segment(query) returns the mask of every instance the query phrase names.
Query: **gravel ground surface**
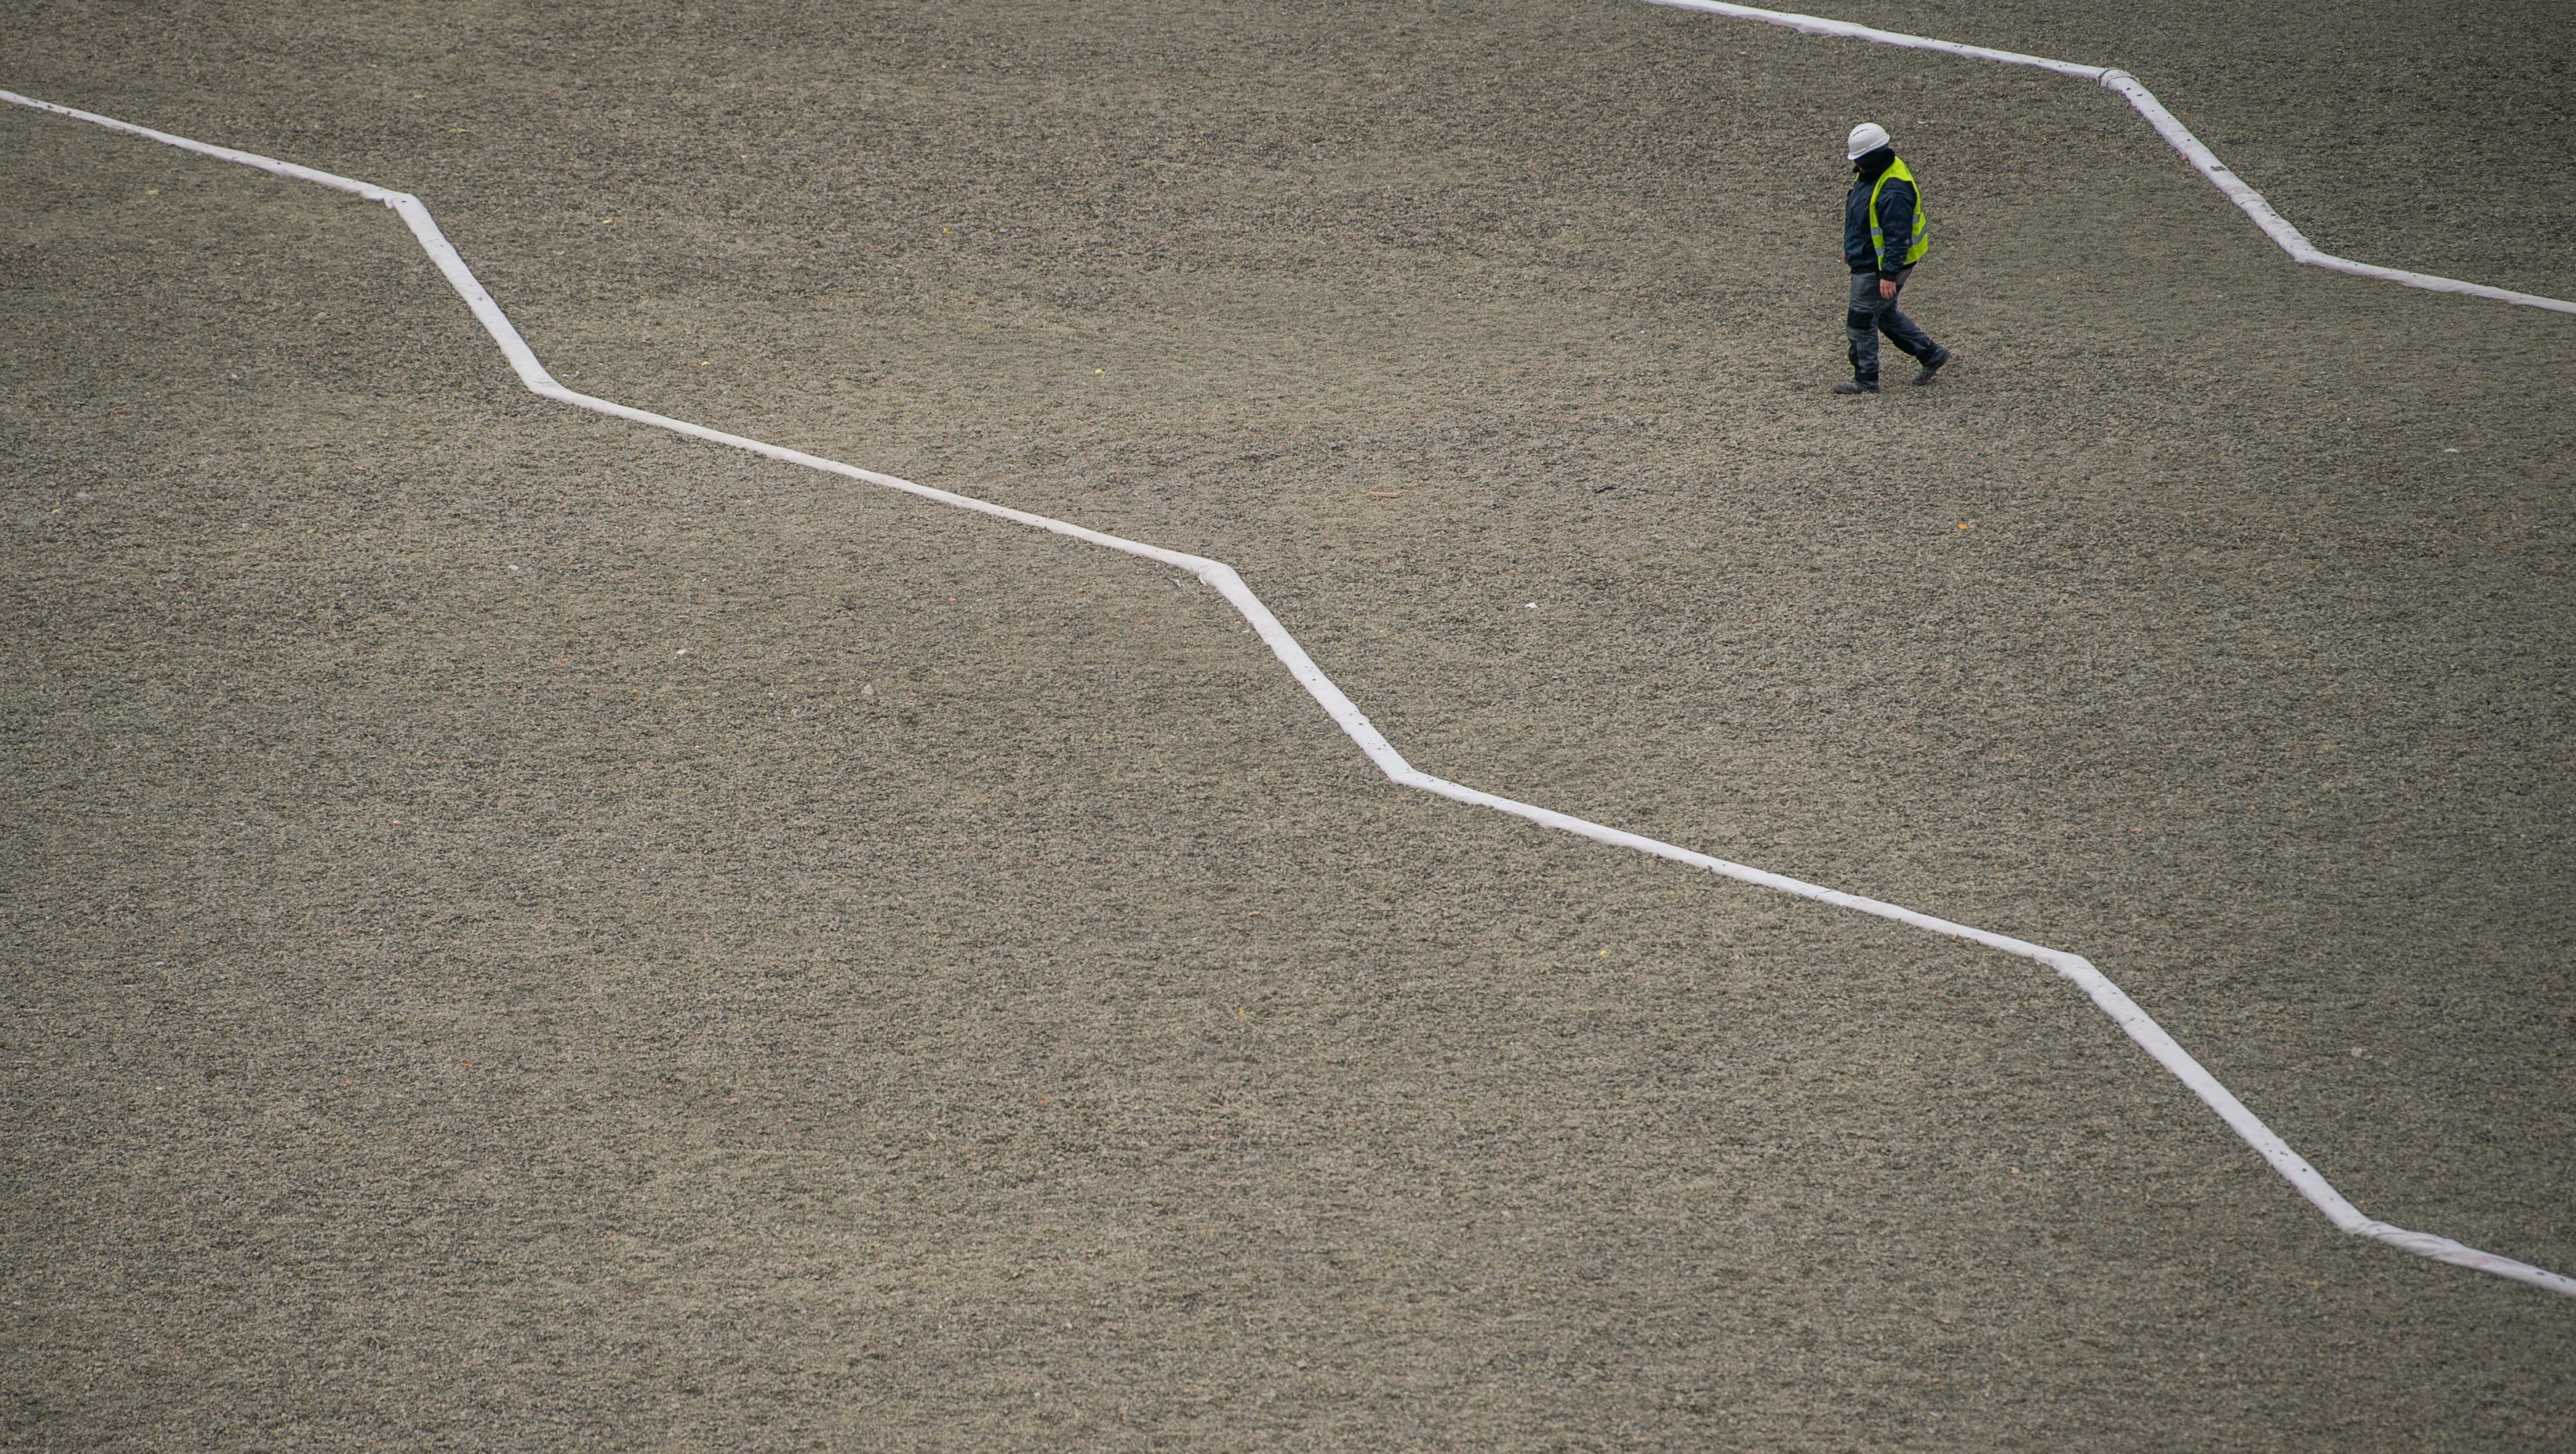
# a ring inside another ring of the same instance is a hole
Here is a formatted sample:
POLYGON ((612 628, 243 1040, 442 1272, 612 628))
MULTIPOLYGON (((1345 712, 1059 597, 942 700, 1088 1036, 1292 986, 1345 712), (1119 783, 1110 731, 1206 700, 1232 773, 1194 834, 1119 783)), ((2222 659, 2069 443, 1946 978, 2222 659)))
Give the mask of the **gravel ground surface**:
MULTIPOLYGON (((1389 788, 1210 593, 1142 562, 570 411, 528 396, 382 208, 14 108, 0 117, 6 933, 0 1448, 2563 1449, 2576 1439, 2576 1303, 2339 1236, 2067 986, 2025 964, 1389 788)), ((2289 264, 2106 91, 1621 3, 1173 4, 8 7, 7 88, 417 191, 560 377, 590 392, 1232 562, 1416 764, 1475 785, 2090 955, 2372 1215, 2576 1271, 2567 411, 2555 402, 2576 319, 2366 284, 2289 264), (1863 114, 1889 123, 1929 190, 1937 237, 1907 305, 1961 360, 1935 388, 1840 400, 1839 136, 1863 114)), ((2564 250, 2570 42, 2542 7, 2438 14, 2303 2, 2262 11, 1986 4, 1830 6, 1845 18, 2131 68, 2324 247, 2561 296, 2564 250)))

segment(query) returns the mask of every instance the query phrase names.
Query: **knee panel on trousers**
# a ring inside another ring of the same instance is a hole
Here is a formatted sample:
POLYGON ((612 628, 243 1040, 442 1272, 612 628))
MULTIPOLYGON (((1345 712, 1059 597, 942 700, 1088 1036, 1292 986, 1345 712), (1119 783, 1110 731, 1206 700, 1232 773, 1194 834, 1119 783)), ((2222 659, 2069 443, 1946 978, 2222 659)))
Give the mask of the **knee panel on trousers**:
POLYGON ((1879 320, 1876 312, 1865 310, 1853 309, 1847 311, 1847 329, 1860 333, 1870 333, 1875 331, 1879 320))

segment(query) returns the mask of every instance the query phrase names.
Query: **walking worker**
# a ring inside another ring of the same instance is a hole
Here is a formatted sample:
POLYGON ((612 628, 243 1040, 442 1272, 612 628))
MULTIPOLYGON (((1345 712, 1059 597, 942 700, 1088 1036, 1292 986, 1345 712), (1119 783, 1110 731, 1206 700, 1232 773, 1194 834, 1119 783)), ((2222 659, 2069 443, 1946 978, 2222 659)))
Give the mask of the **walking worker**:
POLYGON ((1877 123, 1864 121, 1848 134, 1847 157, 1853 164, 1854 181, 1846 199, 1844 251, 1851 278, 1846 325, 1853 378, 1833 385, 1835 393, 1856 395, 1879 393, 1879 333, 1919 363, 1913 384, 1929 385, 1952 355, 1897 309, 1897 299, 1910 273, 1928 250, 1928 222, 1919 185, 1892 147, 1889 132, 1877 123))

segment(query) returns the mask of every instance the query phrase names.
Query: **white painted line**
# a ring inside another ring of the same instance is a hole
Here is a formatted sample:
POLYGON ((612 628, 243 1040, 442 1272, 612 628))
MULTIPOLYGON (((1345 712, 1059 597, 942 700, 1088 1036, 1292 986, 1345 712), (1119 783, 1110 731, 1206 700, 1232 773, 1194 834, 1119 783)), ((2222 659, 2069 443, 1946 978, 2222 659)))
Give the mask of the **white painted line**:
POLYGON ((1814 35, 1863 40, 1902 48, 1926 50, 2010 65, 2042 69, 2087 80, 2100 80, 2104 68, 1871 28, 1856 23, 1726 3, 1721 0, 1645 0, 1649 3, 1777 25, 1814 35))
POLYGON ((2263 196, 2231 171, 2129 72, 1881 30, 1849 22, 1727 3, 1723 0, 1643 0, 1649 4, 1771 24, 1805 33, 1948 54, 1989 62, 2036 68, 2095 82, 2126 97, 2155 130, 2297 262, 2352 275, 2431 291, 2458 294, 2576 315, 2574 302, 2350 260, 2321 251, 2271 207, 2263 196))
POLYGON ((1976 943, 2043 964, 2078 985, 2105 1014, 2215 1112, 2339 1229, 2429 1257, 2576 1297, 2576 1278, 2365 1217, 2090 962, 2076 955, 1743 865, 1451 782, 1414 769, 1323 672, 1231 567, 1221 562, 1146 544, 578 393, 552 379, 414 196, 0 91, 4 101, 137 134, 171 146, 380 200, 400 214, 533 392, 563 403, 1055 533, 1192 572, 1236 608, 1302 687, 1392 782, 1610 845, 1642 852, 1722 876, 1976 943))

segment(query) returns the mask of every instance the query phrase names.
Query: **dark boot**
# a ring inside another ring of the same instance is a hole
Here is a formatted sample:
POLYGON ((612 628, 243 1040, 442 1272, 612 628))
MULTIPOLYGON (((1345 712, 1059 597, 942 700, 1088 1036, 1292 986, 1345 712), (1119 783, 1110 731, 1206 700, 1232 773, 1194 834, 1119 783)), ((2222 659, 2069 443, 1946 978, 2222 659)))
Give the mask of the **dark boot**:
POLYGON ((1952 352, 1945 347, 1936 347, 1935 352, 1920 361, 1922 366, 1912 379, 1914 385, 1921 386, 1933 383, 1939 372, 1952 358, 1952 352))
POLYGON ((1833 393, 1851 395, 1879 393, 1881 388, 1875 379, 1854 379, 1835 383, 1832 387, 1833 393))

